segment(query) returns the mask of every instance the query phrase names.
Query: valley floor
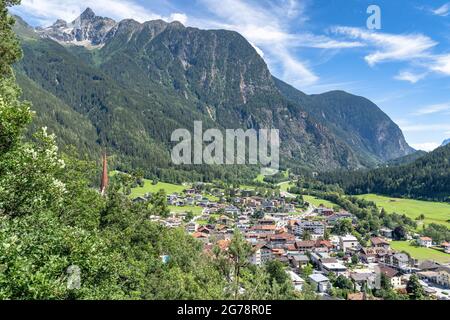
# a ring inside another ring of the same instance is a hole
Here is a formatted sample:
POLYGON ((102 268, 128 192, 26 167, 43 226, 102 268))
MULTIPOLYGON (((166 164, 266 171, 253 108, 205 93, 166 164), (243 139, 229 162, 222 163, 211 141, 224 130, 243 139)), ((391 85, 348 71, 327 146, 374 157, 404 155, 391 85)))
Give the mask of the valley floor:
POLYGON ((357 197, 375 202, 379 208, 384 208, 389 213, 393 213, 404 214, 412 219, 418 218, 421 214, 425 214, 425 221, 418 221, 419 229, 423 223, 426 224, 435 223, 445 225, 450 228, 450 204, 439 202, 423 201, 407 199, 394 198, 372 194, 365 194, 357 197))

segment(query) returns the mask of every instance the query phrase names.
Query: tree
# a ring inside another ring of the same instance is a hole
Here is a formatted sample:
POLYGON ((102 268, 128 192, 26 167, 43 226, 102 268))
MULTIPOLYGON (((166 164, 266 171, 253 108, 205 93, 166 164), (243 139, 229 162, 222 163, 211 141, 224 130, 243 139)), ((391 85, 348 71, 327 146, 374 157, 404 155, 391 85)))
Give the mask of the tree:
POLYGON ((403 241, 407 239, 407 231, 405 227, 403 226, 397 226, 393 231, 393 239, 397 241, 403 241))
POLYGON ((380 279, 380 283, 381 289, 385 290, 387 291, 392 290, 392 285, 390 280, 385 273, 381 273, 380 279))
POLYGON ((333 229, 333 233, 339 235, 344 235, 352 233, 354 230, 351 219, 344 219, 337 221, 337 222, 333 229))
POLYGON ((185 222, 190 222, 194 217, 194 215, 192 211, 188 211, 186 214, 185 218, 184 219, 185 222))
POLYGON ((275 281, 279 284, 281 285, 285 283, 289 280, 287 273, 285 272, 283 264, 280 261, 276 260, 272 260, 267 262, 265 266, 266 270, 270 276, 271 281, 275 281))
POLYGON ((167 196, 165 190, 161 189, 161 190, 153 194, 151 198, 150 202, 152 206, 152 210, 155 215, 158 215, 165 218, 169 216, 170 212, 167 201, 167 196))
POLYGON ((240 282, 241 272, 243 268, 249 265, 249 259, 251 255, 252 251, 252 247, 244 238, 241 232, 236 229, 233 238, 230 243, 228 251, 229 257, 232 263, 233 274, 234 286, 234 298, 237 299, 240 288, 240 282))
POLYGON ((424 298, 425 296, 425 292, 422 286, 419 282, 419 277, 418 279, 417 275, 413 274, 408 281, 406 289, 410 297, 410 299, 415 300, 420 300, 424 298))
POLYGON ((351 262, 353 265, 357 265, 359 263, 359 259, 357 255, 355 254, 354 255, 353 254, 351 258, 351 262))
POLYGON ((305 230, 303 233, 302 238, 302 240, 307 241, 308 241, 312 239, 312 235, 310 231, 309 230, 305 230))
POLYGON ((301 271, 302 275, 306 278, 313 274, 314 269, 312 265, 308 263, 307 265, 303 267, 301 271))

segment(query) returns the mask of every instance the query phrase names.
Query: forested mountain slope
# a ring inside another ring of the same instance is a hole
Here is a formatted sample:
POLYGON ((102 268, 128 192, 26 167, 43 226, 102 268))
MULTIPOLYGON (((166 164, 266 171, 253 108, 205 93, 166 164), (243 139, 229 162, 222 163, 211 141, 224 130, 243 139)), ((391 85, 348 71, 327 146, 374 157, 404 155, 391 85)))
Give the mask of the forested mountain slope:
MULTIPOLYGON (((184 176, 189 169, 172 169, 170 159, 170 136, 173 130, 180 128, 192 129, 194 120, 204 121, 204 127, 231 128, 280 128, 282 162, 284 166, 296 167, 320 171, 344 168, 350 169, 369 167, 413 152, 406 143, 400 130, 386 115, 368 100, 340 92, 314 96, 308 96, 272 77, 264 61, 250 44, 238 33, 224 30, 203 30, 188 28, 177 22, 151 21, 142 24, 132 20, 124 20, 117 23, 107 18, 98 17, 89 9, 71 24, 60 20, 49 28, 33 30, 20 18, 15 28, 24 49, 24 58, 16 67, 25 97, 33 101, 39 124, 47 122, 48 127, 59 133, 61 145, 72 145, 77 134, 80 140, 75 144, 94 155, 105 147, 117 156, 117 162, 123 169, 142 168, 149 174, 184 176), (54 100, 55 110, 51 110, 47 96, 54 100)), ((195 171, 202 175, 206 173, 210 177, 222 177, 231 169, 197 167, 195 171)))

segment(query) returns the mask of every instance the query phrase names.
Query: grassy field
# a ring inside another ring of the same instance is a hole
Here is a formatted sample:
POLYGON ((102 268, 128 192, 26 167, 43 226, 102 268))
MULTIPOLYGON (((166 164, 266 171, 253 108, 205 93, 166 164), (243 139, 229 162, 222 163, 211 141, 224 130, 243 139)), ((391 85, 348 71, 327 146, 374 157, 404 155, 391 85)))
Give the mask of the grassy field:
POLYGON ((443 263, 450 263, 450 255, 440 251, 431 248, 417 247, 413 246, 407 241, 394 241, 390 243, 393 250, 400 251, 404 251, 410 254, 414 259, 423 260, 431 260, 443 263))
POLYGON ((450 223, 448 222, 450 219, 450 204, 437 202, 421 201, 417 200, 393 198, 371 194, 357 196, 376 203, 378 207, 383 208, 389 213, 394 213, 403 214, 415 220, 420 215, 424 213, 425 217, 424 224, 436 223, 445 225, 450 228, 450 223))
POLYGON ((321 206, 319 205, 325 205, 323 206, 330 208, 332 208, 337 205, 329 201, 312 196, 306 195, 305 195, 303 196, 304 200, 317 207, 321 206))
POLYGON ((188 186, 178 185, 166 183, 159 182, 158 184, 154 185, 153 185, 151 180, 146 179, 145 182, 144 187, 140 187, 132 189, 132 192, 130 196, 131 198, 135 198, 141 196, 143 196, 148 193, 153 193, 157 192, 162 189, 166 191, 167 194, 171 194, 176 192, 181 194, 184 190, 189 188, 188 186))

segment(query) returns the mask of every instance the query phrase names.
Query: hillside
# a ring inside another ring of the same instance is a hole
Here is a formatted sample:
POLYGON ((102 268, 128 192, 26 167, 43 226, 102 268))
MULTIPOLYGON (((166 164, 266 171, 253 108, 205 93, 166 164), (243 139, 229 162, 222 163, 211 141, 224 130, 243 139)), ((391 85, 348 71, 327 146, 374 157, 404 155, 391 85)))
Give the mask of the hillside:
MULTIPOLYGON (((76 21, 69 23, 59 20, 50 28, 33 30, 19 18, 16 28, 24 50, 24 58, 16 67, 24 89, 24 96, 32 101, 37 112, 38 123, 47 122, 49 127, 56 132, 68 132, 59 135, 61 145, 73 144, 74 134, 79 136, 80 144, 94 156, 105 146, 116 155, 121 169, 143 168, 148 175, 166 176, 171 179, 194 175, 192 168, 171 168, 169 153, 171 132, 178 128, 191 129, 195 120, 203 120, 204 127, 229 128, 280 128, 282 164, 286 166, 323 171, 329 169, 349 169, 370 167, 388 160, 410 154, 413 150, 406 143, 400 129, 377 107, 365 99, 340 92, 314 96, 308 96, 291 87, 287 90, 270 73, 265 62, 242 36, 235 32, 220 30, 203 30, 188 28, 177 22, 151 21, 142 24, 132 20, 118 22, 97 16, 89 8, 76 21), (63 122, 56 112, 49 109, 46 96, 56 99, 58 107, 81 121, 63 122)), ((242 170, 196 167, 199 176, 217 177, 246 175, 242 170)))
POLYGON ((360 194, 373 193, 398 197, 408 197, 420 199, 445 201, 450 202, 450 144, 437 149, 409 164, 366 171, 356 171, 352 172, 344 171, 324 173, 320 175, 320 179, 327 183, 337 183, 347 192, 351 194, 360 194))

